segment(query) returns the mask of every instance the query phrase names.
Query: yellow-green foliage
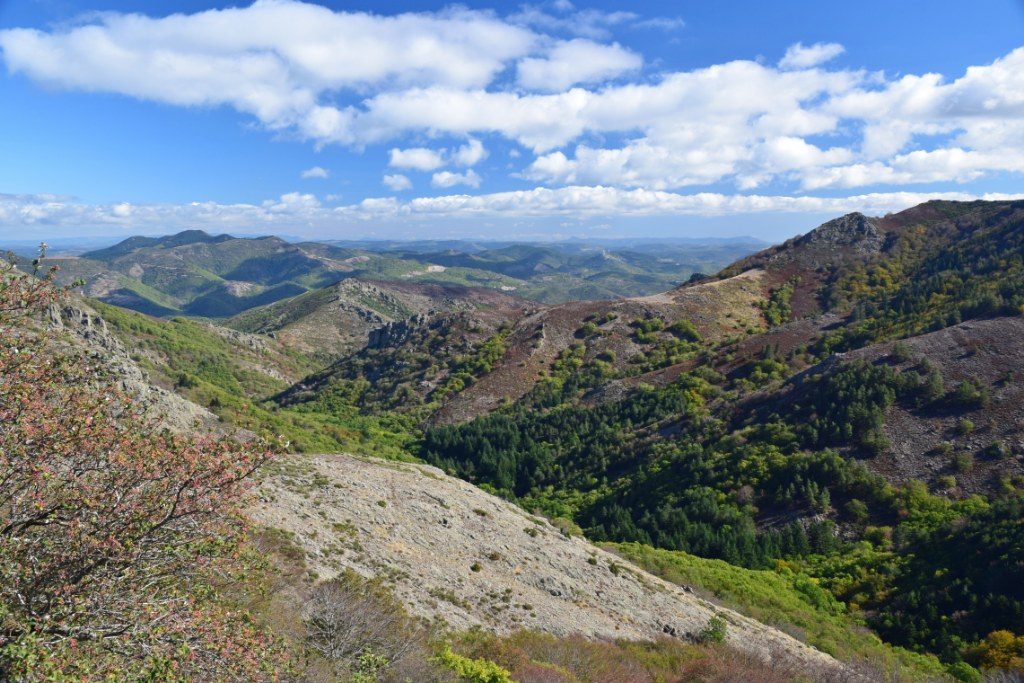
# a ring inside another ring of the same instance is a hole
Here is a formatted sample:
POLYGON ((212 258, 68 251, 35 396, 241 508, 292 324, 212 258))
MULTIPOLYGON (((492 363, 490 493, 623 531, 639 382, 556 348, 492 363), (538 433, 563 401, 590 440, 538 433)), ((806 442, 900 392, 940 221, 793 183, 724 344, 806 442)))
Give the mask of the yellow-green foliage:
POLYGON ((989 634, 983 642, 976 647, 972 653, 974 659, 984 668, 997 669, 1024 672, 1024 635, 1019 636, 1009 631, 999 630, 989 634))
POLYGON ((770 299, 757 303, 760 308, 769 327, 775 327, 784 323, 790 319, 792 313, 790 302, 795 287, 796 281, 790 281, 771 293, 770 299))
POLYGON ((450 647, 446 647, 437 657, 437 661, 447 668, 454 672, 464 681, 468 683, 514 683, 510 673, 495 663, 484 659, 473 659, 459 655, 453 652, 450 647))
POLYGON ((743 569, 720 560, 703 559, 682 552, 661 550, 634 543, 612 545, 611 549, 666 580, 710 593, 726 605, 765 623, 775 626, 842 660, 866 659, 878 663, 906 678, 915 679, 941 675, 944 667, 933 657, 920 655, 887 645, 861 625, 861 620, 847 612, 843 604, 805 574, 793 572, 782 563, 777 571, 743 569))
POLYGON ((396 414, 364 415, 351 403, 334 396, 294 407, 281 408, 267 399, 287 387, 287 383, 252 368, 262 365, 270 366, 279 372, 301 376, 309 369, 305 358, 284 351, 258 352, 229 342, 204 324, 184 318, 158 319, 95 301, 95 307, 117 337, 138 354, 138 362, 157 382, 170 386, 190 400, 208 407, 227 423, 251 430, 268 439, 282 437, 292 450, 303 452, 351 451, 388 458, 410 459, 407 449, 414 437, 411 419, 396 414))

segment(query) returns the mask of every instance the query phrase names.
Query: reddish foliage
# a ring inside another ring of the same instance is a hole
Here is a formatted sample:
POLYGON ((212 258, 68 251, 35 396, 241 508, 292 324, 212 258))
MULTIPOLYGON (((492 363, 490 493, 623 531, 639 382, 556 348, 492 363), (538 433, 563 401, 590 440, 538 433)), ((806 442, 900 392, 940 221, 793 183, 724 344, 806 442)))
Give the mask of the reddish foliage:
POLYGON ((234 568, 233 541, 241 529, 233 513, 250 476, 270 455, 230 440, 186 439, 165 433, 110 382, 103 372, 53 338, 39 322, 45 309, 65 295, 49 278, 21 275, 10 263, 0 267, 0 679, 6 668, 30 678, 42 677, 44 668, 105 673, 121 671, 174 672, 176 676, 252 679, 266 665, 261 656, 268 651, 258 631, 212 604, 209 589, 214 576, 234 568))

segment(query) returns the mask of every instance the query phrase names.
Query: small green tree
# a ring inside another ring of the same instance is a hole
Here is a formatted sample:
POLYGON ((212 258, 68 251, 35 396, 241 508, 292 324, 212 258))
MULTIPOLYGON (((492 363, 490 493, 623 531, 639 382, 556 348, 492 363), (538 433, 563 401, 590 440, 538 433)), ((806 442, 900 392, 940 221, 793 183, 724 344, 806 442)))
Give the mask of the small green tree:
POLYGON ((711 644, 724 642, 727 636, 727 621, 721 616, 716 614, 709 621, 707 625, 697 636, 697 640, 702 643, 707 643, 711 644))

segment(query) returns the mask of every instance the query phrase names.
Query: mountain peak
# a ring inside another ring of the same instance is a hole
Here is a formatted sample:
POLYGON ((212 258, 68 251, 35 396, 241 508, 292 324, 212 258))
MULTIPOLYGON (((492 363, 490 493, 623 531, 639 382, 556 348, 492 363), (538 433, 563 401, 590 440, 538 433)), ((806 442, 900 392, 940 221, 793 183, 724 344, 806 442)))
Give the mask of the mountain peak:
POLYGON ((819 245, 823 244, 833 248, 839 248, 848 247, 861 254, 871 254, 880 251, 884 242, 884 235, 872 219, 859 212, 853 212, 827 222, 795 240, 792 246, 799 246, 815 244, 819 245))
POLYGON ((87 252, 81 255, 84 259, 105 260, 116 258, 144 248, 159 247, 169 248, 196 243, 213 243, 233 239, 230 235, 221 235, 214 237, 202 230, 196 229, 190 229, 172 235, 157 237, 133 236, 104 249, 87 252))
POLYGON ((206 232, 200 229, 189 229, 166 237, 158 238, 157 242, 157 246, 172 247, 198 243, 208 243, 224 241, 232 238, 228 235, 213 236, 206 232))
POLYGON ((870 257, 881 253, 885 244, 885 232, 879 228, 878 219, 870 218, 859 212, 853 212, 826 222, 806 234, 795 237, 736 262, 719 273, 719 277, 729 277, 753 268, 763 268, 779 273, 785 279, 825 269, 830 270, 852 258, 870 257))

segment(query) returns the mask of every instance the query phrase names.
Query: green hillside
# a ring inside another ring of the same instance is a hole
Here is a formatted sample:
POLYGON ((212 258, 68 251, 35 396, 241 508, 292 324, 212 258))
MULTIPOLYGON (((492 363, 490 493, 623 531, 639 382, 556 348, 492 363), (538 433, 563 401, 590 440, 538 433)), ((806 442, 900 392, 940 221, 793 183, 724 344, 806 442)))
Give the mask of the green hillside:
POLYGON ((719 560, 705 559, 681 552, 662 550, 634 543, 611 544, 607 547, 650 572, 673 583, 689 587, 697 592, 762 622, 774 626, 844 661, 870 663, 874 671, 894 677, 922 678, 941 675, 944 669, 936 658, 917 654, 887 644, 867 628, 863 619, 851 614, 846 606, 821 587, 819 581, 782 563, 774 570, 750 570, 719 560))
POLYGON ((608 298, 651 293, 673 287, 697 270, 713 271, 756 248, 756 243, 747 240, 714 245, 693 244, 665 245, 657 258, 633 251, 583 250, 577 245, 544 246, 523 244, 471 252, 454 248, 441 252, 395 248, 352 248, 312 242, 290 243, 276 237, 236 238, 229 235, 213 236, 195 229, 164 237, 133 237, 109 247, 54 261, 62 269, 57 278, 66 283, 83 279, 88 296, 149 314, 163 316, 185 314, 199 317, 224 318, 334 284, 346 278, 491 288, 543 302, 608 298))
MULTIPOLYGON (((619 551, 671 580, 692 585, 845 659, 870 659, 912 677, 944 671, 968 681, 993 662, 1011 661, 1024 610, 1020 529, 1024 504, 1024 378, 1019 369, 1024 361, 1024 203, 932 203, 877 220, 855 214, 831 221, 809 234, 742 260, 718 274, 650 298, 528 306, 494 291, 358 280, 252 310, 232 320, 237 329, 271 334, 255 345, 184 317, 158 320, 104 305, 100 311, 158 382, 211 409, 224 420, 266 436, 283 434, 297 451, 347 450, 427 461, 600 541, 619 543, 619 551), (337 355, 325 369, 323 357, 302 351, 286 335, 310 336, 344 309, 379 330, 374 343, 337 355)), ((474 263, 522 275, 521 266, 556 272, 563 263, 542 248, 510 247, 471 255, 444 252, 452 264, 474 263)), ((371 264, 400 277, 409 261, 390 255, 371 264)), ((465 264, 432 273, 458 275, 465 264)))

